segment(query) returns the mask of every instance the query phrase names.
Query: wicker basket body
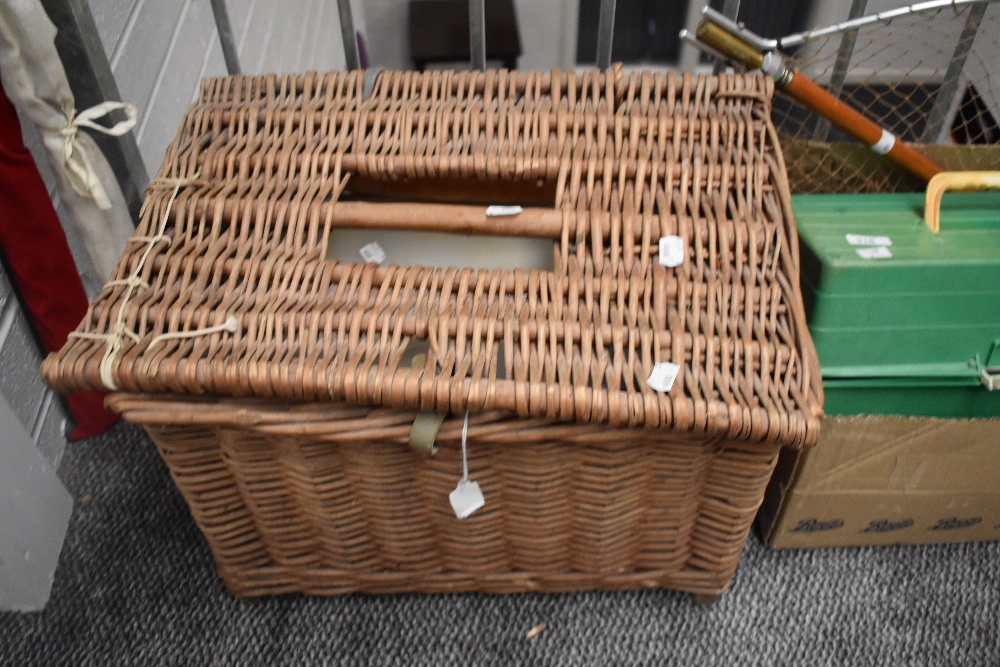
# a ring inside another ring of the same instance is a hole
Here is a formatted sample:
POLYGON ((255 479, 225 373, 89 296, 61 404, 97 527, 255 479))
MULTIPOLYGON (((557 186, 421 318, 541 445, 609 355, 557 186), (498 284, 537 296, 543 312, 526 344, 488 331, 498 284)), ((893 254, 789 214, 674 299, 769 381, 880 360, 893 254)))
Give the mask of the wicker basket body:
POLYGON ((55 388, 111 388, 113 407, 149 430, 211 545, 224 580, 238 594, 670 587, 710 595, 727 587, 780 446, 808 446, 817 439, 823 392, 797 286, 797 248, 781 156, 769 119, 770 81, 748 76, 680 78, 608 71, 603 73, 382 73, 369 96, 361 73, 207 80, 149 190, 141 225, 112 279, 66 347, 46 360, 42 373, 55 388), (485 270, 336 262, 326 257, 331 230, 337 226, 528 236, 552 240, 553 270, 485 270), (488 504, 469 519, 456 520, 447 500, 462 470, 458 437, 468 410, 470 474, 481 484, 488 504), (416 412, 447 414, 434 456, 411 451, 406 444, 416 412), (658 262, 658 240, 679 236, 685 260, 674 268, 658 262), (656 390, 645 381, 662 361, 679 367, 672 389, 656 390), (485 203, 524 205, 520 214, 497 219, 484 216, 485 203), (415 340, 426 346, 424 363, 406 361, 415 340))
POLYGON ((462 471, 461 418, 446 419, 436 439, 440 449, 431 457, 406 446, 414 413, 384 408, 363 408, 337 404, 278 404, 251 400, 197 401, 118 394, 111 404, 129 419, 145 424, 211 547, 222 579, 235 594, 249 596, 299 592, 314 594, 471 591, 508 592, 663 587, 711 596, 724 592, 735 569, 778 452, 775 446, 587 425, 554 425, 548 421, 487 412, 470 418, 468 454, 470 477, 481 485, 487 505, 460 522, 447 501, 462 471))

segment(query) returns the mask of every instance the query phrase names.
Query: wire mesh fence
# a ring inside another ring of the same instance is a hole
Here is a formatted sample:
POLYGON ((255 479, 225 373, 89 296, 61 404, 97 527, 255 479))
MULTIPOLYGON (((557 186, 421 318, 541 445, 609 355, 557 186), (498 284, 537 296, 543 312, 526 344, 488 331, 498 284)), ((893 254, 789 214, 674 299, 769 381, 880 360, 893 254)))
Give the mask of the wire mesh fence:
MULTIPOLYGON (((781 40, 782 49, 789 57, 790 63, 843 100, 919 150, 947 170, 1000 170, 1000 2, 971 2, 914 11, 854 27, 816 31, 781 40)), ((781 138, 794 193, 916 191, 925 185, 792 100, 776 97, 772 116, 781 138)))

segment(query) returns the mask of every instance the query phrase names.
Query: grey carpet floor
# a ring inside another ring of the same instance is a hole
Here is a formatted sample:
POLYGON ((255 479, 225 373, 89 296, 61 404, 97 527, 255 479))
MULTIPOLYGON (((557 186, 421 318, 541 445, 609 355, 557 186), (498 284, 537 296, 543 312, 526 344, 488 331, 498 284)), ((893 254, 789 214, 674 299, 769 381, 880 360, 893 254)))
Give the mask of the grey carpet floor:
POLYGON ((48 608, 36 614, 0 613, 0 665, 478 665, 482 664, 823 665, 1000 665, 1000 543, 922 547, 774 552, 764 548, 755 534, 750 540, 731 590, 712 607, 702 607, 688 595, 666 591, 542 595, 350 596, 331 598, 284 597, 247 601, 230 597, 214 573, 210 553, 154 449, 140 429, 122 423, 100 438, 70 445, 62 471, 76 504, 48 608), (530 640, 525 633, 543 621, 548 628, 530 640))

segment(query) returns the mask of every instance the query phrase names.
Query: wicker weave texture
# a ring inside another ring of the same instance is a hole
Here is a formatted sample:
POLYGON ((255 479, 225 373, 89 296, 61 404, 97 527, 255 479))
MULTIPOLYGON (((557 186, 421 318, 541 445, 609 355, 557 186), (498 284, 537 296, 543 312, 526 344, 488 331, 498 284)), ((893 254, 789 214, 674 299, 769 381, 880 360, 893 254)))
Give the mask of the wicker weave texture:
POLYGON ((448 419, 441 427, 435 456, 418 453, 405 446, 414 414, 390 409, 353 407, 342 404, 279 405, 249 400, 218 403, 116 394, 112 404, 128 418, 145 424, 211 547, 222 578, 235 595, 254 596, 296 592, 315 594, 474 591, 507 592, 662 587, 715 596, 728 587, 778 452, 774 446, 684 437, 635 429, 612 430, 590 425, 553 426, 550 422, 489 412, 470 418, 468 448, 470 476, 482 486, 487 506, 463 521, 456 520, 447 498, 462 473, 460 442, 462 418, 448 419))
POLYGON ((338 401, 454 413, 502 411, 559 421, 653 428, 794 446, 809 445, 817 439, 823 392, 798 290, 796 243, 781 155, 768 115, 772 82, 753 76, 678 77, 608 71, 604 73, 381 73, 369 99, 363 98, 363 73, 210 79, 187 115, 150 190, 135 242, 69 345, 46 362, 44 376, 58 389, 103 388, 145 393, 216 394, 304 401, 338 401), (340 226, 443 230, 552 238, 553 271, 451 269, 335 262, 324 258, 332 228, 340 226), (541 199, 553 198, 508 220, 484 217, 488 197, 541 199), (674 270, 657 262, 657 240, 672 234, 684 239, 686 261, 674 270), (667 360, 682 367, 671 393, 653 391, 645 382, 654 364, 667 360), (401 363, 412 340, 429 342, 427 365, 420 370, 401 363), (389 191, 407 202, 386 202, 371 195, 389 191))

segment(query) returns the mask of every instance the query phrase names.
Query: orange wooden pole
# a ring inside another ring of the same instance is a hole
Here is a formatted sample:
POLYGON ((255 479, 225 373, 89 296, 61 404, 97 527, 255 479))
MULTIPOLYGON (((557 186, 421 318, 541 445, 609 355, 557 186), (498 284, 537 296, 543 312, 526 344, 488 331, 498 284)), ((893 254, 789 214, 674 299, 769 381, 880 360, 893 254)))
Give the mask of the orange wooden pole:
POLYGON ((746 35, 735 33, 707 17, 698 25, 696 40, 751 70, 759 69, 773 78, 781 91, 828 120, 832 124, 863 142, 875 152, 886 157, 901 167, 927 181, 943 170, 939 165, 916 151, 889 132, 827 91, 800 72, 787 66, 782 56, 775 52, 762 53, 759 47, 747 40, 746 35))
POLYGON ((927 181, 937 174, 943 171, 941 167, 827 91, 797 70, 791 69, 789 82, 782 88, 783 92, 825 118, 832 124, 863 142, 875 152, 883 155, 901 167, 927 181))

